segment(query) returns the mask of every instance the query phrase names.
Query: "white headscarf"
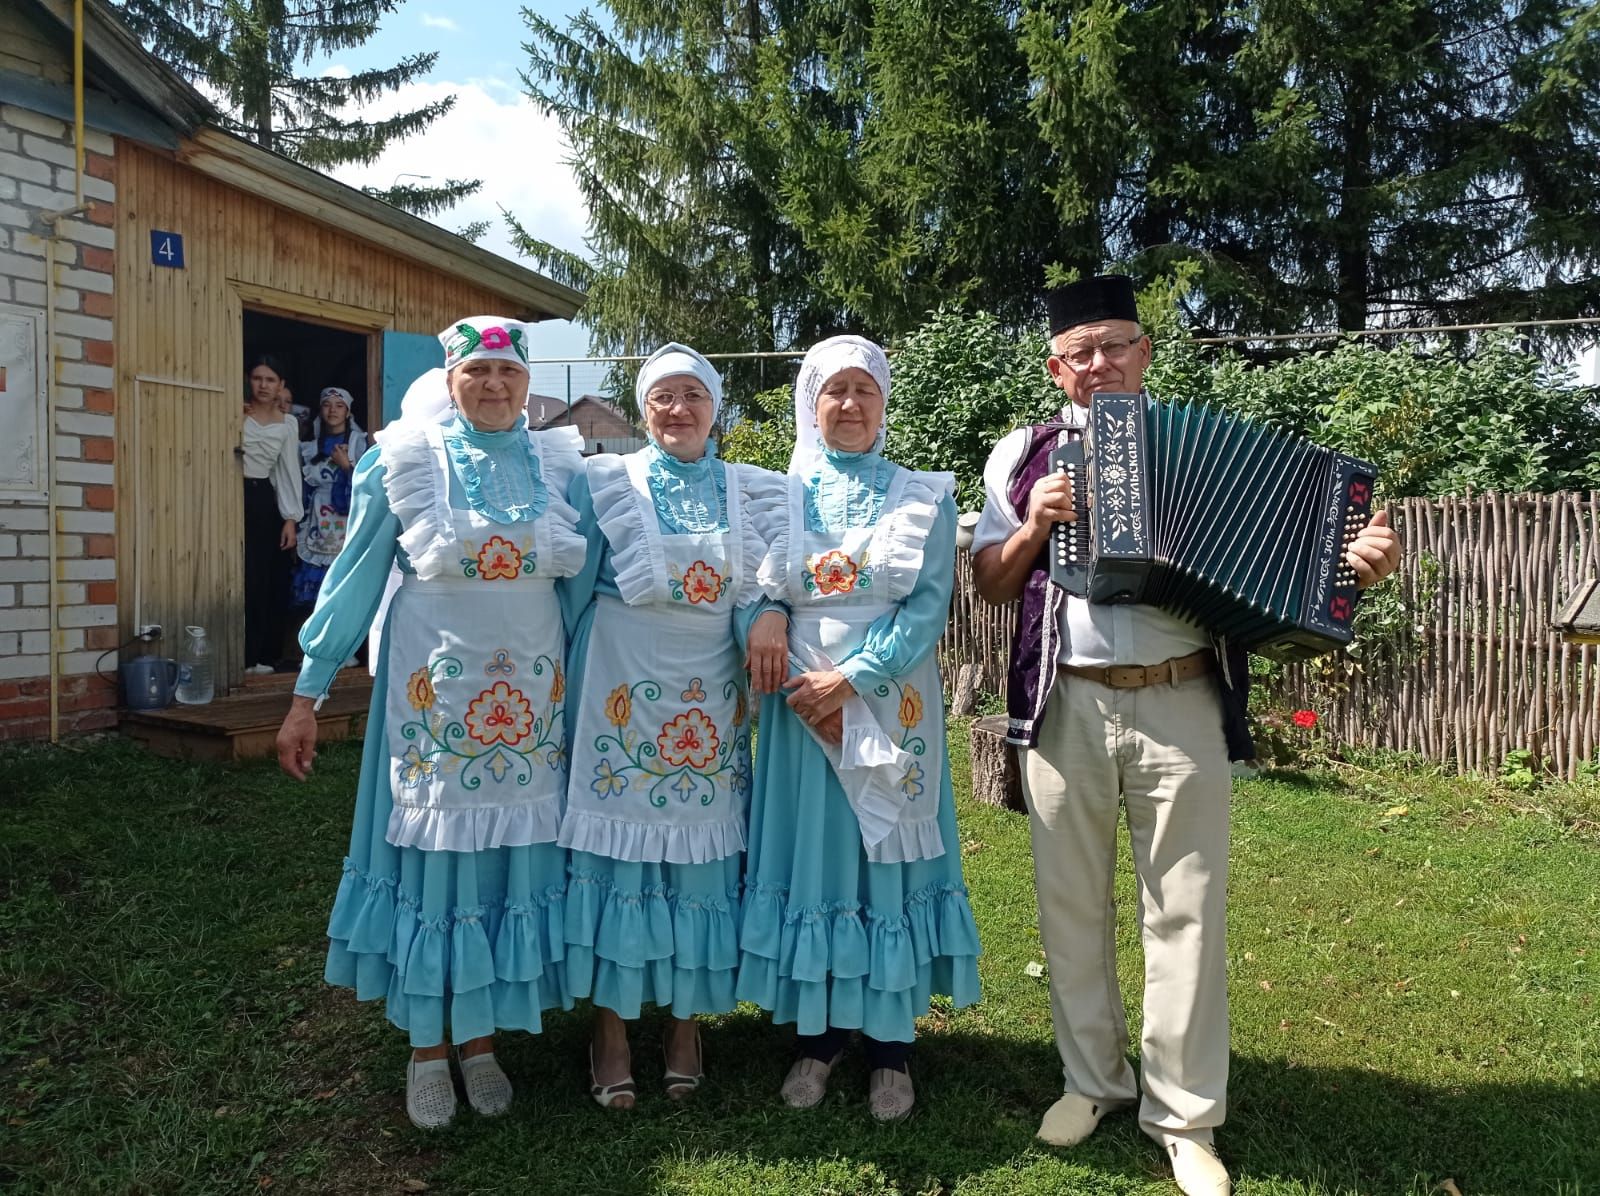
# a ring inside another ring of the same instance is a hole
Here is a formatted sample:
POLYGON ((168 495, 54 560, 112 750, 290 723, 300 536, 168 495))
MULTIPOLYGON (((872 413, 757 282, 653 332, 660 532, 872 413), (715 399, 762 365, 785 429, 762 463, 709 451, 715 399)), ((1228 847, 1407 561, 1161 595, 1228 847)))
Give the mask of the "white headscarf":
POLYGON ((650 355, 641 366, 636 378, 635 393, 639 413, 643 418, 646 407, 646 397, 650 389, 663 379, 677 375, 691 375, 703 385, 711 396, 713 426, 716 422, 722 401, 723 387, 721 375, 702 354, 690 347, 674 342, 670 342, 663 345, 650 355))
POLYGON ((368 436, 353 416, 353 400, 349 391, 341 387, 331 386, 323 388, 319 395, 318 413, 313 420, 313 434, 309 444, 313 447, 309 450, 313 455, 318 452, 324 428, 320 411, 321 401, 331 397, 337 398, 346 408, 346 431, 348 439, 348 454, 352 462, 358 461, 368 445, 368 436))
POLYGON ((795 385, 795 418, 796 438, 788 470, 789 474, 805 476, 823 455, 824 446, 816 418, 817 401, 823 388, 832 377, 848 368, 860 368, 869 373, 877 384, 884 399, 883 416, 871 451, 880 451, 885 443, 890 380, 889 362, 882 348, 865 338, 852 335, 840 335, 823 340, 812 347, 803 359, 795 385))
POLYGON ((521 322, 496 316, 477 316, 460 319, 439 333, 438 338, 445 351, 447 371, 469 360, 488 359, 508 360, 527 369, 529 357, 527 329, 521 322))
POLYGON ((421 426, 431 423, 444 423, 453 418, 446 369, 434 368, 421 375, 411 384, 402 400, 399 417, 372 435, 373 439, 381 444, 389 433, 402 425, 421 426))

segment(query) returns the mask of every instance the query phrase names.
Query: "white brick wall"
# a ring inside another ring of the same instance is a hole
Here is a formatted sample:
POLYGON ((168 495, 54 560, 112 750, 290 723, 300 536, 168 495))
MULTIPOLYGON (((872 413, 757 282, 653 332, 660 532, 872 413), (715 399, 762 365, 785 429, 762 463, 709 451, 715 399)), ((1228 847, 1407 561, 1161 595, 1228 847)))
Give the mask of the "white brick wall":
MULTIPOLYGON (((63 676, 90 672, 95 659, 116 636, 115 560, 108 552, 117 528, 114 511, 104 509, 107 488, 116 486, 114 451, 116 423, 107 394, 115 388, 115 369, 102 364, 115 336, 106 298, 113 293, 116 238, 109 216, 116 199, 115 182, 85 174, 83 190, 89 212, 60 222, 61 241, 56 245, 55 374, 58 408, 51 446, 55 457, 56 526, 52 530, 43 503, 0 500, 0 724, 4 723, 7 695, 17 693, 17 684, 49 673, 48 557, 53 535, 57 556, 58 629, 53 647, 63 676)), ((46 306, 44 214, 72 206, 75 151, 68 122, 9 104, 0 106, 0 301, 42 312, 46 306)), ((90 167, 99 173, 116 151, 110 136, 90 130, 84 140, 90 167)))

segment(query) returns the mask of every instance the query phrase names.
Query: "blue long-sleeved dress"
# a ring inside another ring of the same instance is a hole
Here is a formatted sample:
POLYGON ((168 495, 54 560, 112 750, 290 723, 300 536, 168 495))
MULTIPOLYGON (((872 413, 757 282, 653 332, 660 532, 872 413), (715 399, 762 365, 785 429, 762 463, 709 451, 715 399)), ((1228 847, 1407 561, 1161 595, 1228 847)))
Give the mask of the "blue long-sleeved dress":
POLYGON ((795 1023, 800 1034, 821 1034, 830 1027, 858 1029, 880 1040, 910 1042, 933 993, 949 994, 959 1007, 978 999, 977 934, 962 877, 935 648, 945 625, 953 582, 955 516, 948 475, 919 474, 894 466, 879 454, 828 453, 806 478, 795 480, 786 533, 777 539, 766 573, 791 606, 790 647, 801 668, 838 667, 862 700, 846 712, 846 745, 875 732, 875 742, 893 761, 853 772, 849 797, 826 751, 777 694, 764 699, 752 802, 737 996, 771 1010, 777 1023, 795 1023))
POLYGON ((581 565, 582 544, 563 496, 580 467, 577 444, 524 431, 481 434, 460 422, 422 432, 396 425, 357 465, 347 536, 299 638, 305 657, 295 694, 319 697, 365 636, 396 564, 404 579, 386 616, 364 742, 349 846, 329 923, 328 983, 354 989, 358 1000, 384 999, 388 1018, 419 1048, 475 1038, 502 1028, 539 1031, 543 1009, 569 1006, 564 977, 565 852, 555 841, 565 780, 565 746, 559 711, 564 626, 579 613, 559 579, 581 565), (515 640, 475 643, 497 621, 483 611, 533 617, 554 652, 519 660, 515 640), (551 596, 545 569, 558 579, 551 596))
POLYGON ((738 955, 737 928, 750 771, 748 702, 743 664, 750 626, 772 604, 761 597, 753 577, 766 545, 756 540, 756 492, 776 494, 782 480, 745 467, 729 467, 712 456, 685 465, 651 446, 627 458, 594 457, 570 495, 590 547, 584 572, 572 580, 574 595, 589 587, 594 596, 575 623, 569 652, 568 721, 574 736, 569 803, 561 840, 572 848, 565 923, 568 991, 631 1020, 652 1003, 680 1018, 732 1010, 738 955), (683 506, 691 478, 704 489, 700 524, 687 523, 683 506), (597 685, 594 666, 608 677, 597 685))

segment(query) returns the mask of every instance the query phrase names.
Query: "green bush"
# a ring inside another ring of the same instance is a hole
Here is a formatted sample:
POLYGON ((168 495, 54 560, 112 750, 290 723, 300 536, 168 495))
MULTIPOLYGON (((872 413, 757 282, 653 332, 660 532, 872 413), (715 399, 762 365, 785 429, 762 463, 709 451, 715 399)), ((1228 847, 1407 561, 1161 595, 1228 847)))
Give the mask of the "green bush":
POLYGON ((1476 491, 1551 491, 1600 487, 1600 411, 1596 389, 1576 387, 1505 336, 1485 337, 1466 358, 1402 347, 1383 349, 1365 341, 1345 340, 1328 349, 1263 366, 1251 363, 1233 351, 1211 352, 1181 337, 1159 343, 1146 383, 1158 396, 1211 401, 1222 407, 1287 426, 1322 444, 1370 460, 1380 470, 1382 492, 1389 497, 1438 496, 1476 491))
POLYGON ((910 468, 955 472, 959 483, 958 508, 977 510, 983 503, 982 468, 996 442, 1014 426, 1046 419, 1061 405, 1061 392, 1052 385, 1045 370, 1045 337, 1020 341, 1004 332, 992 316, 940 311, 909 336, 893 358, 887 456, 910 468))
POLYGON ((793 401, 788 387, 764 391, 754 398, 751 405, 756 410, 772 411, 773 415, 766 419, 741 418, 726 432, 721 441, 719 453, 724 460, 754 465, 780 473, 786 472, 794 440, 794 429, 792 411, 793 401))
MULTIPOLYGON (((1506 336, 1484 337, 1467 357, 1408 346, 1383 348, 1364 340, 1343 340, 1329 348, 1262 365, 1232 350, 1196 345, 1154 310, 1146 319, 1158 330, 1147 386, 1158 397, 1204 401, 1293 429, 1324 445, 1367 459, 1379 468, 1386 497, 1437 496, 1475 491, 1545 491, 1600 487, 1600 389, 1576 387, 1506 336)), ((895 348, 887 455, 908 467, 955 472, 962 510, 982 505, 981 469, 995 443, 1015 425, 1047 419, 1064 398, 1045 373, 1045 338, 1015 338, 988 315, 940 311, 895 348)), ((787 389, 759 395, 755 406, 783 414, 761 423, 742 421, 726 437, 724 455, 782 470, 787 463, 793 433, 787 389)))

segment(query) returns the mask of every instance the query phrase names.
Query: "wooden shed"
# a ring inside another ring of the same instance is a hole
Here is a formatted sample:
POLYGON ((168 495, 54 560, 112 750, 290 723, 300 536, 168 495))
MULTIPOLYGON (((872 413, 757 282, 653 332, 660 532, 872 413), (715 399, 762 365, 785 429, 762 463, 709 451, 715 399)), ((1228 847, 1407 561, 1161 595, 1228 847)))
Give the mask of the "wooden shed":
MULTIPOLYGON (((243 667, 242 506, 239 453, 245 352, 269 348, 291 358, 297 400, 313 405, 322 385, 349 388, 368 432, 392 417, 410 380, 442 359, 434 334, 460 316, 493 313, 529 321, 573 316, 583 295, 356 190, 214 127, 205 98, 148 53, 101 0, 85 4, 82 77, 74 80, 72 6, 68 0, 23 0, 0 17, 0 100, 8 124, 0 126, 0 150, 33 148, 57 193, 33 195, 35 225, 55 221, 57 258, 43 291, 72 292, 71 318, 109 322, 110 338, 94 338, 87 358, 59 301, 45 304, 51 353, 44 369, 52 387, 74 385, 87 410, 114 417, 114 449, 96 455, 115 473, 113 485, 83 487, 82 508, 113 511, 115 622, 118 644, 156 623, 165 629, 164 653, 175 654, 184 625, 204 625, 215 643, 220 686, 238 685, 243 667), (84 88, 84 130, 47 146, 48 133, 73 117, 73 82, 84 88), (87 139, 74 213, 50 209, 73 200, 68 156, 87 139), (76 242, 61 224, 84 230, 76 242)), ((52 393, 44 395, 55 477, 74 442, 52 393)), ((59 638, 51 642, 52 678, 63 671, 59 638)), ((59 626, 57 596, 51 595, 51 632, 59 626)))

